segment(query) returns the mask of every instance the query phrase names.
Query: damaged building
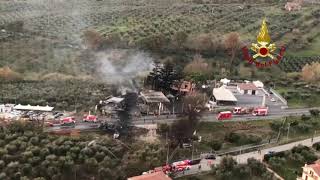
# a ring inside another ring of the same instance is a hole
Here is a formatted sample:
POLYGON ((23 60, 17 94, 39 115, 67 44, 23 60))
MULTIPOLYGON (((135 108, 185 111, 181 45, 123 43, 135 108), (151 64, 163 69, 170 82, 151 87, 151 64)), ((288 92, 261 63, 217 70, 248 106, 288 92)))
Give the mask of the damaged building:
POLYGON ((172 85, 171 84, 171 89, 177 93, 184 95, 191 94, 194 92, 195 88, 195 83, 193 83, 189 81, 174 81, 172 85))
POLYGON ((119 111, 123 110, 124 102, 124 98, 118 97, 108 97, 107 100, 103 101, 100 101, 101 111, 103 115, 111 116, 116 114, 119 111))
POLYGON ((140 93, 139 100, 139 106, 141 113, 148 114, 152 114, 157 115, 166 114, 170 113, 169 109, 166 107, 170 102, 169 100, 162 92, 149 90, 150 91, 143 91, 140 93))

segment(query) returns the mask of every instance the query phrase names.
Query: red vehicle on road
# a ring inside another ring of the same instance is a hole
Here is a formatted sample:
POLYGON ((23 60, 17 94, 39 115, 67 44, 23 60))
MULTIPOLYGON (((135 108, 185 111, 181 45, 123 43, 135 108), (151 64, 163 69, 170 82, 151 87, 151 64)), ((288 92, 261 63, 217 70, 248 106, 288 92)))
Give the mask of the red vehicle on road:
POLYGON ((172 167, 173 171, 180 171, 189 170, 191 167, 190 160, 183 160, 185 161, 180 161, 172 163, 172 167))
POLYGON ((257 107, 259 108, 255 108, 252 114, 252 115, 257 116, 266 116, 268 113, 268 107, 257 107))
POLYGON ((217 116, 218 121, 219 120, 224 120, 233 118, 232 117, 232 112, 230 111, 222 111, 224 112, 220 112, 217 116))
POLYGON ((85 122, 94 122, 94 123, 98 122, 98 120, 97 116, 93 115, 84 115, 83 120, 85 122))
POLYGON ((74 117, 66 117, 64 118, 60 121, 61 125, 74 124, 76 123, 74 122, 76 122, 74 117))
POLYGON ((233 112, 233 114, 243 115, 244 114, 249 114, 253 112, 254 108, 250 107, 252 108, 242 107, 234 107, 233 112))

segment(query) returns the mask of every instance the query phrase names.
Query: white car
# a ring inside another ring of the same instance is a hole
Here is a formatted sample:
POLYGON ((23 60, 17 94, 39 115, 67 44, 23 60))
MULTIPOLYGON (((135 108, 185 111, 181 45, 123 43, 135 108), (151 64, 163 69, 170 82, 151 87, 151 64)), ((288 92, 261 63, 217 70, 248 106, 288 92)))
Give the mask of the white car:
POLYGON ((271 102, 275 102, 277 101, 273 98, 271 98, 270 100, 271 102))

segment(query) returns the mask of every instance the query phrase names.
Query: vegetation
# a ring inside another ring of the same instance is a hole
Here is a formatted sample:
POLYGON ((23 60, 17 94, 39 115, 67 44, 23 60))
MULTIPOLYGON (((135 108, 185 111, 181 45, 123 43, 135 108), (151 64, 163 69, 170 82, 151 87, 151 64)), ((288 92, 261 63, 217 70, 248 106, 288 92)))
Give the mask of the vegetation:
POLYGON ((212 170, 212 174, 218 179, 224 180, 225 179, 240 179, 238 180, 245 179, 252 179, 271 180, 275 179, 272 173, 268 172, 265 165, 264 165, 260 162, 258 160, 252 159, 248 159, 247 163, 249 163, 247 165, 241 164, 237 164, 237 163, 234 159, 229 157, 224 157, 221 161, 219 165, 212 170))
POLYGON ((320 63, 316 62, 318 63, 315 62, 315 63, 305 65, 302 70, 302 76, 303 80, 305 80, 307 82, 318 84, 320 81, 320 63))
POLYGON ((302 172, 302 168, 304 164, 308 164, 312 163, 318 159, 318 158, 313 151, 313 150, 305 146, 299 145, 288 151, 281 152, 266 156, 265 157, 266 162, 270 165, 271 169, 272 169, 282 177, 287 180, 294 180, 299 176, 301 177, 302 172))
POLYGON ((157 144, 146 144, 139 142, 131 144, 130 147, 121 145, 122 143, 107 137, 103 137, 95 138, 87 136, 71 137, 50 135, 42 132, 30 124, 26 124, 18 122, 10 125, 6 128, 2 128, 0 132, 0 167, 2 179, 32 179, 36 178, 49 179, 70 179, 76 177, 76 179, 89 179, 94 177, 96 179, 108 179, 112 180, 121 179, 139 174, 160 165, 164 162, 165 152, 161 146, 157 144))
POLYGON ((94 105, 102 99, 110 95, 111 87, 103 83, 81 80, 69 80, 65 81, 29 81, 7 82, 0 82, 0 102, 13 103, 27 104, 34 105, 49 105, 61 110, 88 110, 89 108, 94 111, 94 105))

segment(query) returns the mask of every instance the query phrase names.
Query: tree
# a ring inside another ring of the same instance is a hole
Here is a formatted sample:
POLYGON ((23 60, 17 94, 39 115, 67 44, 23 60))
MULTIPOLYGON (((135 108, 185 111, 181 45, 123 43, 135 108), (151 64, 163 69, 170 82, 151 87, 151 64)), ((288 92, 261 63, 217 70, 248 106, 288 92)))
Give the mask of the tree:
POLYGON ((320 113, 320 111, 317 109, 313 109, 309 110, 310 114, 315 117, 318 117, 320 113))
POLYGON ((98 49, 100 47, 103 40, 102 36, 99 34, 101 33, 99 33, 94 30, 88 30, 84 32, 84 40, 88 47, 94 50, 98 49))
POLYGON ((205 76, 212 72, 212 68, 210 67, 208 63, 207 64, 203 58, 202 58, 200 54, 196 54, 193 59, 194 60, 187 65, 186 65, 184 69, 184 73, 185 73, 192 76, 192 75, 197 74, 205 76))
POLYGON ((159 66, 161 65, 156 66, 150 74, 148 78, 152 81, 150 82, 154 90, 160 90, 171 91, 171 85, 172 85, 174 81, 182 79, 183 76, 182 75, 181 71, 170 61, 166 61, 163 67, 159 66))
POLYGON ((306 64, 302 69, 301 75, 303 80, 307 82, 311 82, 318 83, 319 85, 320 81, 320 63, 318 62, 314 62, 310 65, 311 64, 306 64))
POLYGON ((225 36, 224 43, 226 49, 230 54, 231 55, 230 62, 230 72, 233 67, 234 63, 234 60, 240 47, 240 37, 238 33, 236 32, 231 32, 225 36))
POLYGON ((201 112, 204 110, 204 106, 208 99, 207 98, 206 94, 197 93, 195 94, 189 95, 184 97, 183 100, 183 117, 179 120, 173 123, 170 130, 170 136, 172 140, 176 140, 179 144, 183 143, 184 141, 188 141, 193 138, 193 133, 194 133, 198 125, 201 116, 201 112))
POLYGON ((12 70, 10 67, 6 66, 7 67, 0 68, 0 80, 9 80, 7 81, 21 80, 22 78, 22 76, 18 73, 12 70))
POLYGON ((181 31, 180 31, 175 34, 173 40, 174 38, 174 44, 180 49, 182 48, 188 36, 186 33, 187 32, 181 31))
POLYGON ((222 142, 217 140, 210 140, 208 143, 208 144, 212 150, 213 149, 215 151, 216 151, 220 150, 222 146, 222 142))

